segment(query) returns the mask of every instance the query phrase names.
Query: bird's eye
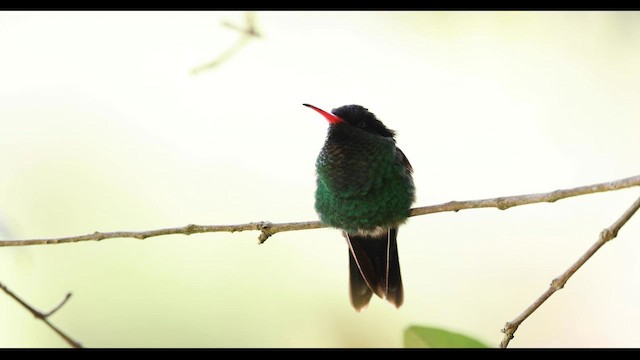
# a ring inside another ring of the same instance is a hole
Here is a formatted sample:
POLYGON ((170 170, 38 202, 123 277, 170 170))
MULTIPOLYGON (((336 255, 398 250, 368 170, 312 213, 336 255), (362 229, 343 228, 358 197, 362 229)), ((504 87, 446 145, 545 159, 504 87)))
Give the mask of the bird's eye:
POLYGON ((367 127, 366 126, 366 123, 364 121, 360 121, 358 124, 358 127, 363 128, 367 127))

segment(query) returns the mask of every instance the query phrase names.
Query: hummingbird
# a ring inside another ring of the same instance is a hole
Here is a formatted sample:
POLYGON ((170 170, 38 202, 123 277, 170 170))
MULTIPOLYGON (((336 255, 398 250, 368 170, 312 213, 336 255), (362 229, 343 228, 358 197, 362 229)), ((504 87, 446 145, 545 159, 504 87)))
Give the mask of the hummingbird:
POLYGON ((358 312, 367 307, 373 294, 386 300, 397 307, 401 306, 404 298, 402 281, 398 257, 397 242, 398 227, 409 218, 411 206, 415 200, 415 188, 412 177, 413 169, 408 159, 396 145, 395 131, 389 129, 368 109, 359 105, 346 105, 333 109, 330 113, 312 105, 302 104, 321 114, 330 123, 325 142, 316 160, 316 174, 315 209, 323 223, 341 230, 349 249, 349 283, 351 304, 358 312))

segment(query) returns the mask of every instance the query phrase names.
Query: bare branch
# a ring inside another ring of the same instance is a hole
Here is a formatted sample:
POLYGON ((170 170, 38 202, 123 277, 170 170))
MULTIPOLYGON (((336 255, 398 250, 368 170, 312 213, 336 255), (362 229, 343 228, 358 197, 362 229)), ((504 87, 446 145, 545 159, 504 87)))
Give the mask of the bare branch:
POLYGON ((66 304, 70 298, 71 298, 72 294, 70 291, 69 293, 67 293, 65 297, 57 306, 47 313, 42 315, 45 317, 49 317, 51 316, 66 304))
POLYGON ((261 35, 257 30, 255 24, 255 16, 253 12, 247 11, 245 14, 245 27, 238 26, 227 21, 222 21, 222 25, 238 31, 246 35, 256 37, 260 37, 261 35))
POLYGON ((239 26, 223 20, 222 25, 240 32, 242 36, 233 45, 215 59, 209 62, 196 67, 190 71, 194 75, 217 66, 225 61, 246 45, 252 38, 258 38, 262 35, 257 31, 255 24, 255 17, 253 12, 247 11, 245 14, 245 22, 244 26, 239 26))
POLYGON ((82 348, 82 345, 77 341, 73 339, 65 333, 50 322, 47 318, 58 310, 67 302, 71 295, 71 293, 68 293, 61 303, 48 313, 43 313, 39 311, 27 303, 7 288, 4 284, 0 283, 0 288, 8 295, 20 304, 29 311, 32 315, 38 319, 42 320, 45 324, 55 332, 62 338, 71 346, 75 348, 82 348))
POLYGON ((588 194, 617 190, 636 186, 640 186, 640 175, 608 182, 584 186, 568 189, 558 190, 546 193, 510 196, 479 200, 463 201, 454 201, 447 203, 438 205, 414 208, 410 214, 413 216, 448 211, 456 211, 466 209, 493 207, 503 210, 513 207, 518 206, 544 202, 552 203, 558 200, 588 194))
POLYGON ((584 264, 607 242, 616 237, 619 230, 633 215, 640 207, 640 198, 638 198, 624 213, 621 217, 616 220, 612 225, 601 232, 597 241, 574 263, 563 273, 552 281, 548 289, 541 295, 519 315, 511 321, 506 323, 502 331, 505 334, 499 346, 502 348, 506 348, 513 337, 515 332, 524 320, 529 316, 551 296, 557 291, 562 289, 571 276, 584 264))
POLYGON ((251 37, 245 34, 244 34, 235 43, 221 54, 215 59, 207 63, 198 66, 192 69, 191 72, 194 75, 206 70, 210 69, 222 63, 232 56, 243 47, 247 44, 251 37))
MULTIPOLYGON (((273 223, 261 221, 244 224, 232 225, 196 225, 192 224, 180 227, 141 231, 96 232, 84 235, 58 238, 22 240, 10 240, 0 241, 0 247, 57 244, 85 241, 97 241, 116 238, 135 238, 140 240, 152 237, 177 234, 189 235, 199 233, 225 232, 260 231, 259 243, 263 243, 271 236, 280 232, 323 228, 328 226, 318 221, 283 223, 273 223)), ((502 197, 478 200, 460 201, 454 201, 442 204, 420 207, 412 209, 410 216, 417 216, 441 212, 456 211, 470 209, 493 207, 503 210, 512 207, 543 202, 553 202, 561 199, 588 194, 617 190, 636 186, 640 186, 640 175, 633 177, 597 184, 562 190, 558 190, 546 193, 502 197)))

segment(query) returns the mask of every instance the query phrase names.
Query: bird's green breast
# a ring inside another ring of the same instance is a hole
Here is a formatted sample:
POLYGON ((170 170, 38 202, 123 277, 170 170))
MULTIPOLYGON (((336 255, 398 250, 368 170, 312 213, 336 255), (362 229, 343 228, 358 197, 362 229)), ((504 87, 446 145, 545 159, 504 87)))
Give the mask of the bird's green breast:
POLYGON ((414 186, 409 172, 400 160, 393 140, 366 134, 359 136, 350 135, 348 141, 342 141, 339 134, 330 134, 316 162, 317 178, 317 187, 315 195, 315 207, 320 217, 321 221, 331 226, 353 232, 360 230, 372 230, 378 227, 389 227, 398 225, 407 219, 414 199, 414 186))

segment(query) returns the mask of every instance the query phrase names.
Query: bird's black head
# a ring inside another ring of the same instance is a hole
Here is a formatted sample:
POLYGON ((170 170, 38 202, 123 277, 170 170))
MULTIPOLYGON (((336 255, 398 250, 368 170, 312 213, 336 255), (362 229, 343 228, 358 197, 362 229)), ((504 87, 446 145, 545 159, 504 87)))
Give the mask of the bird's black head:
POLYGON ((334 125, 343 124, 348 125, 366 132, 380 136, 394 139, 395 131, 389 129, 372 113, 365 108, 359 105, 346 105, 332 110, 331 114, 315 106, 307 104, 302 104, 313 109, 325 117, 330 124, 334 125))
POLYGON ((358 105, 346 105, 333 109, 331 112, 352 126, 359 128, 367 132, 381 136, 393 138, 395 136, 395 132, 389 129, 372 113, 362 106, 358 105))

